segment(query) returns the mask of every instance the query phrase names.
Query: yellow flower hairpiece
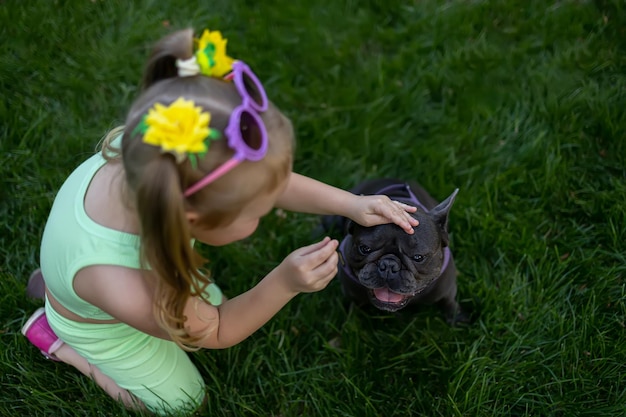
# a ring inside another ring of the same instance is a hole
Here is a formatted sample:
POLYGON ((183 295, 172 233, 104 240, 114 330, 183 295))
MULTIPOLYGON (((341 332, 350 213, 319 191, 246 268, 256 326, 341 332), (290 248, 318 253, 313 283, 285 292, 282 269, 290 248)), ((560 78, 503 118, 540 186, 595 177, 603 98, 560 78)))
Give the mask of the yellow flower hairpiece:
POLYGON ((195 54, 201 73, 208 76, 221 77, 228 73, 232 70, 232 66, 234 59, 226 55, 226 49, 227 39, 223 38, 220 31, 211 31, 205 29, 201 37, 196 40, 197 46, 197 50, 195 54))
POLYGON ((209 112, 203 112, 201 107, 196 107, 194 102, 180 97, 168 106, 157 103, 149 110, 135 130, 143 133, 143 142, 161 148, 162 152, 174 154, 177 163, 182 163, 188 156, 193 167, 197 168, 197 158, 206 155, 210 141, 221 137, 220 131, 209 127, 211 116, 209 112))

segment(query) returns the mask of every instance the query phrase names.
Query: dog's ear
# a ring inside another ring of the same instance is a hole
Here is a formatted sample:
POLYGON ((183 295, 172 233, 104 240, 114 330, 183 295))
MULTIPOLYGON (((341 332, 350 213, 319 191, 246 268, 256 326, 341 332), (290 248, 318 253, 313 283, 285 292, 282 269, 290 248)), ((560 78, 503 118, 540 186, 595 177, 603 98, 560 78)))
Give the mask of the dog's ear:
POLYGON ((348 219, 346 219, 344 227, 344 234, 352 235, 354 230, 354 223, 352 220, 348 219))
POLYGON ((448 229, 448 220, 450 208, 451 208, 458 193, 459 189, 457 187, 453 193, 442 202, 432 209, 430 212, 435 222, 440 229, 442 234, 442 241, 444 246, 448 246, 449 242, 448 229))

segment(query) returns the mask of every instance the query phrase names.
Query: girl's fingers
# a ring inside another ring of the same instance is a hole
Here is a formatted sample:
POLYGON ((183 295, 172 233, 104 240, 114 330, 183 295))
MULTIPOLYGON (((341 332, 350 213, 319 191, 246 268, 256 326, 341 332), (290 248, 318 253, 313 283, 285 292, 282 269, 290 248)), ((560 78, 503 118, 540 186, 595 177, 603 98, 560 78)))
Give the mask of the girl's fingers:
MULTIPOLYGON (((338 254, 336 250, 333 250, 333 251, 330 255, 322 265, 322 267, 327 267, 331 270, 335 270, 337 268, 338 262, 338 254)), ((329 273, 331 272, 330 270, 329 273)))
POLYGON ((317 282, 318 290, 325 288, 332 280, 337 274, 338 270, 338 256, 337 252, 333 252, 333 254, 322 264, 314 271, 318 278, 317 282))
POLYGON ((304 250, 299 254, 303 259, 304 265, 308 265, 311 271, 312 270, 317 268, 329 259, 335 252, 338 246, 338 240, 332 240, 328 237, 325 237, 321 242, 302 248, 304 250))
POLYGON ((413 212, 417 211, 417 207, 406 204, 399 201, 393 200, 391 201, 394 203, 395 203, 401 207, 404 211, 412 213, 413 212))
POLYGON ((315 253, 312 254, 314 258, 317 265, 319 265, 327 261, 329 257, 336 253, 336 250, 338 246, 338 240, 330 240, 330 237, 326 245, 321 248, 315 253))
POLYGON ((419 221, 412 216, 411 216, 410 212, 415 212, 417 208, 394 200, 392 201, 401 209, 398 211, 393 211, 391 220, 399 226, 406 232, 410 234, 414 233, 413 227, 419 226, 419 221))
POLYGON ((315 252, 322 248, 330 242, 332 240, 328 237, 324 237, 320 242, 317 242, 307 246, 300 248, 300 254, 301 256, 305 256, 315 252))

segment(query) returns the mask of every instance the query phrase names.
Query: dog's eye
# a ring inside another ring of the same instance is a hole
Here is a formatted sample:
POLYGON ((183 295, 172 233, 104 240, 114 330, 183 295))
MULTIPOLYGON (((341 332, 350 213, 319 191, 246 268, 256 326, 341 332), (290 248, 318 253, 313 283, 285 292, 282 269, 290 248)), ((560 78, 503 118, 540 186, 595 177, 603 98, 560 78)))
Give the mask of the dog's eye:
POLYGON ((370 253, 372 251, 370 247, 365 245, 359 245, 358 248, 360 254, 362 255, 366 255, 370 253))
POLYGON ((420 262, 424 261, 424 259, 425 259, 423 255, 414 255, 413 258, 413 260, 419 263, 420 262))

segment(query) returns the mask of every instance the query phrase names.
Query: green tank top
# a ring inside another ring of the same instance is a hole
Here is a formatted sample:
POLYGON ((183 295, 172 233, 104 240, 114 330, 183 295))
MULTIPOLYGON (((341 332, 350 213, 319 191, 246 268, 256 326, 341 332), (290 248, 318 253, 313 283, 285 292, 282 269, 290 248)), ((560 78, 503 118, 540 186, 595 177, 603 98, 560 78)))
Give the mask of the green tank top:
POLYGON ((56 196, 43 233, 40 254, 41 268, 48 290, 65 308, 83 317, 102 320, 113 319, 110 315, 79 297, 74 290, 73 281, 77 272, 83 268, 95 265, 114 265, 136 269, 140 269, 139 252, 139 236, 107 228, 93 221, 87 214, 84 207, 84 198, 89 185, 95 174, 106 162, 99 152, 79 166, 67 179, 56 196))

